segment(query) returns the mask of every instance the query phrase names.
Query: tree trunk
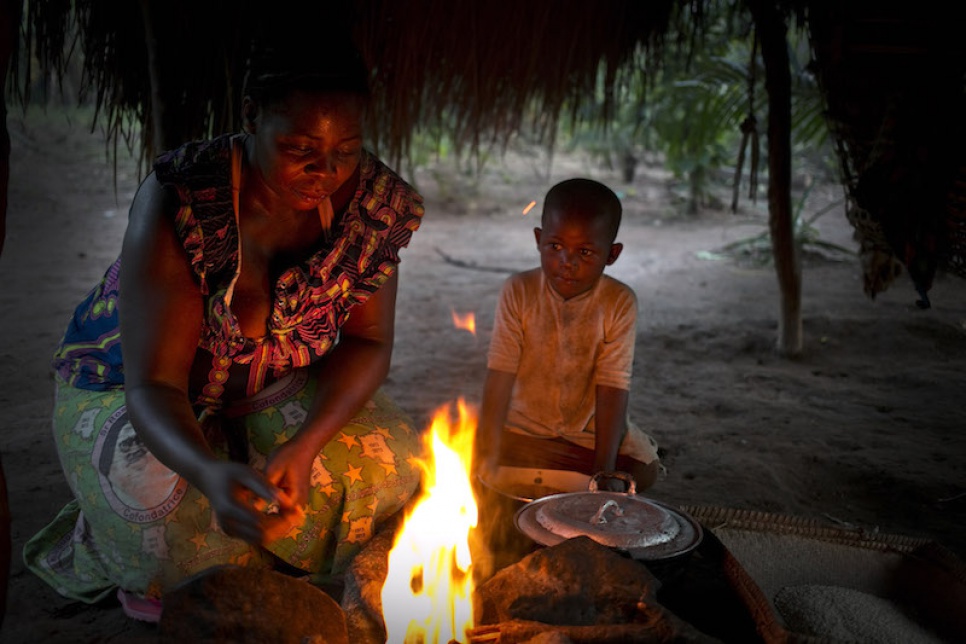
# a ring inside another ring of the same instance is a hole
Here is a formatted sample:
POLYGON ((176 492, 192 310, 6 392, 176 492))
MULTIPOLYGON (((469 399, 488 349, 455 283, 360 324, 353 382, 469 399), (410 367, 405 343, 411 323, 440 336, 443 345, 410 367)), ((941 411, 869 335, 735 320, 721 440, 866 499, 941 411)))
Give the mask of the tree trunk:
POLYGON ((775 5, 767 0, 750 0, 749 5, 757 26, 766 75, 765 83, 769 101, 768 126, 769 183, 768 187, 769 219, 773 255, 779 286, 781 302, 777 351, 787 357, 795 357, 801 354, 803 345, 801 302, 801 267, 798 249, 795 243, 790 191, 791 173, 791 80, 787 38, 787 25, 775 5))
POLYGON ((3 469, 2 460, 0 460, 0 630, 5 618, 12 551, 11 516, 9 506, 9 498, 7 484, 3 469))
POLYGON ((151 9, 152 4, 150 0, 140 0, 148 64, 148 71, 150 82, 150 104, 148 110, 150 117, 142 126, 150 128, 149 136, 142 136, 142 140, 146 148, 144 152, 146 158, 150 160, 154 157, 156 152, 168 149, 169 143, 165 125, 167 118, 167 103, 165 99, 161 68, 162 63, 157 34, 159 27, 157 23, 158 12, 151 9))
MULTIPOLYGON (((8 198, 11 143, 7 123, 6 98, 5 92, 10 65, 15 49, 18 45, 22 3, 18 0, 0 0, 0 254, 2 254, 5 239, 8 198)), ((11 522, 8 492, 1 460, 0 463, 0 629, 5 618, 11 558, 11 522)))
POLYGON ((9 161, 11 149, 9 133, 7 125, 6 96, 5 92, 8 82, 8 75, 12 58, 19 39, 19 28, 21 20, 21 9, 22 3, 18 0, 0 0, 0 254, 2 254, 5 239, 9 181, 9 161))
POLYGON ((187 105, 184 93, 185 83, 183 61, 175 49, 191 45, 180 42, 180 38, 187 38, 183 21, 186 14, 185 3, 171 1, 161 3, 150 0, 141 0, 141 9, 151 91, 149 111, 150 118, 142 125, 150 128, 149 136, 143 137, 144 157, 151 162, 157 154, 199 137, 202 128, 201 119, 193 120, 197 105, 187 105))

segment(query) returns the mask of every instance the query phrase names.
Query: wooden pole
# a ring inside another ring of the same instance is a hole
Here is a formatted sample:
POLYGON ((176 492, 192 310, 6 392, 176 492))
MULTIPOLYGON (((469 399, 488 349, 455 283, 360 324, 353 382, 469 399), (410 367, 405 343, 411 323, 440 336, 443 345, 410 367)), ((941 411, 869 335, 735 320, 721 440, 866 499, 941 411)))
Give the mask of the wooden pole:
POLYGON ((21 9, 22 3, 17 0, 0 0, 0 253, 2 253, 5 239, 9 181, 9 162, 11 145, 7 123, 6 96, 5 92, 12 58, 19 39, 19 28, 21 20, 21 9))
POLYGON ((795 242, 791 200, 791 79, 787 37, 787 24, 775 4, 766 0, 749 0, 749 6, 757 26, 766 75, 765 85, 769 100, 767 132, 768 136, 769 176, 768 190, 769 218, 773 256, 780 290, 780 308, 779 329, 776 350, 787 358, 801 355, 803 344, 801 297, 801 265, 799 251, 795 242))

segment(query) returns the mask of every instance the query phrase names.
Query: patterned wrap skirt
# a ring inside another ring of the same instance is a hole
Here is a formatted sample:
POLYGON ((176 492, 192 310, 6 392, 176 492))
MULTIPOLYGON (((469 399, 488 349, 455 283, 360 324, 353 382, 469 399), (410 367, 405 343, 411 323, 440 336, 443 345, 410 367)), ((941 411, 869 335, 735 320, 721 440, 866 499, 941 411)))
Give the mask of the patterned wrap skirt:
MULTIPOLYGON (((59 384, 54 410, 54 436, 61 463, 74 497, 49 524, 27 542, 24 549, 25 565, 64 596, 89 603, 99 601, 117 588, 159 598, 167 589, 210 567, 227 564, 271 568, 279 559, 309 574, 314 583, 325 584, 335 581, 385 520, 397 513, 415 493, 420 481, 421 437, 406 414, 380 390, 322 450, 313 463, 309 499, 303 522, 264 549, 222 533, 206 497, 149 453, 130 425, 123 391, 96 392, 59 384)), ((235 439, 212 443, 218 457, 238 459, 238 444, 252 466, 261 470, 273 448, 291 438, 300 427, 311 404, 316 381, 301 369, 226 412, 225 434, 235 439)))

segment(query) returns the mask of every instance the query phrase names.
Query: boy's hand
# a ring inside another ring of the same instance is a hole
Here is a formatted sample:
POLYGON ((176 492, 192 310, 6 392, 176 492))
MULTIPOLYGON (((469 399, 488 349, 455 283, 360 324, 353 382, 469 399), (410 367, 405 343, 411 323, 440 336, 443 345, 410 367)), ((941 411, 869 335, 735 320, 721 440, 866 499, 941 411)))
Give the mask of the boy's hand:
POLYGON ((631 480, 628 480, 623 473, 615 474, 613 470, 600 470, 594 475, 597 480, 597 486, 599 490, 626 493, 630 491, 631 480))
POLYGON ((622 492, 627 492, 627 484, 620 479, 609 476, 603 476, 599 486, 604 491, 622 492))

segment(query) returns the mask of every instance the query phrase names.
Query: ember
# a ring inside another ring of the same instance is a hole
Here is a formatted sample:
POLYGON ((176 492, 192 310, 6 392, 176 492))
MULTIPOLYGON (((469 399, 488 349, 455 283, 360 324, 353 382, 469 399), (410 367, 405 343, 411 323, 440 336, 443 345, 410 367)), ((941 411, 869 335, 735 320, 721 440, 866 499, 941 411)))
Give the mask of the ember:
POLYGON ((452 314, 453 323, 456 328, 466 330, 475 336, 476 332, 475 316, 472 312, 461 315, 454 310, 453 309, 452 314))
POLYGON ((461 399, 458 403, 458 423, 455 428, 449 424, 450 409, 445 406, 437 411, 425 439, 427 456, 420 464, 424 471, 422 494, 397 534, 388 557, 388 571, 382 591, 382 609, 388 642, 434 644, 456 641, 469 642, 466 633, 474 626, 472 565, 470 551, 470 531, 477 526, 477 507, 470 479, 472 451, 476 420, 461 399))

